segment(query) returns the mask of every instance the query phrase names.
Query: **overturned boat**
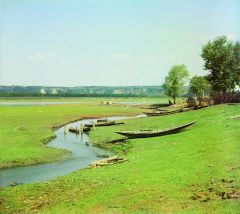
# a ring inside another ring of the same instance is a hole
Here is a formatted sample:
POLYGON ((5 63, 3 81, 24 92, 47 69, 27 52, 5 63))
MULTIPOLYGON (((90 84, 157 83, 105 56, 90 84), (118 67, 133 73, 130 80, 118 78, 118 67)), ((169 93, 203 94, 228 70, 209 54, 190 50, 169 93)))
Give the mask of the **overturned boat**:
POLYGON ((160 130, 148 131, 150 130, 142 131, 116 131, 116 133, 117 133, 124 136, 128 138, 143 138, 154 137, 166 135, 173 134, 177 133, 194 124, 197 121, 193 121, 176 127, 174 128, 172 128, 160 130))

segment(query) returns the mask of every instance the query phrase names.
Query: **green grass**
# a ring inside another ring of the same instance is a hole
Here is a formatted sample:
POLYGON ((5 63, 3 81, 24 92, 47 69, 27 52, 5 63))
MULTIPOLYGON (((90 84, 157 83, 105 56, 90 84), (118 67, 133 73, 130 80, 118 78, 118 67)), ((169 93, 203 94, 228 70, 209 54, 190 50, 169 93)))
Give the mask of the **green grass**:
POLYGON ((229 117, 240 114, 239 106, 221 105, 195 111, 160 117, 154 117, 128 120, 126 125, 98 128, 90 136, 93 141, 104 147, 111 148, 129 160, 120 164, 93 169, 80 170, 48 182, 25 185, 2 189, 2 211, 6 213, 36 212, 43 213, 217 213, 239 213, 240 208, 239 199, 227 199, 217 196, 218 192, 224 192, 229 193, 233 190, 240 194, 240 170, 239 166, 240 160, 239 156, 240 150, 240 119, 229 119, 229 117), (178 134, 152 138, 128 140, 124 145, 110 146, 105 142, 121 137, 113 132, 119 130, 158 129, 181 124, 197 119, 196 124, 190 129, 178 134), (221 178, 233 180, 233 183, 221 182, 221 178))
POLYGON ((52 127, 58 126, 67 122, 86 117, 95 117, 111 115, 121 115, 136 114, 141 111, 135 108, 118 107, 110 106, 84 105, 71 105, 66 105, 33 106, 14 106, 8 107, 4 106, 0 106, 0 127, 1 133, 0 140, 0 168, 7 167, 53 161, 68 155, 69 153, 63 150, 48 147, 43 143, 47 143, 49 139, 53 137, 54 135, 52 127))

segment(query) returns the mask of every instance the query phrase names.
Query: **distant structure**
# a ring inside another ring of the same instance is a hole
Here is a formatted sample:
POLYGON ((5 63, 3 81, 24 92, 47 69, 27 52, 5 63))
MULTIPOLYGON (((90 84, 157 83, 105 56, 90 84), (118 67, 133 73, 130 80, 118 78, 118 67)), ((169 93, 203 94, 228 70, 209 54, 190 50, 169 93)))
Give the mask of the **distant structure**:
POLYGON ((113 92, 113 94, 124 94, 125 93, 123 89, 115 89, 113 92))
POLYGON ((111 101, 101 101, 101 105, 112 105, 114 103, 111 101))
POLYGON ((46 89, 41 89, 40 92, 40 94, 44 95, 47 94, 45 90, 46 89))
POLYGON ((58 93, 59 92, 55 89, 53 89, 51 94, 53 95, 57 95, 58 93))

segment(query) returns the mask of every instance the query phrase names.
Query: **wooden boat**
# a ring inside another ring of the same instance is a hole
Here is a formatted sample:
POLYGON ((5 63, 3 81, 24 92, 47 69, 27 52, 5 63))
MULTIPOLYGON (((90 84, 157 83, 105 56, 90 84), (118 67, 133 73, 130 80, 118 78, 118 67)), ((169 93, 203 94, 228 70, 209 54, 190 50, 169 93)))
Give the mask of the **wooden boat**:
POLYGON ((113 125, 126 124, 123 122, 109 121, 107 122, 102 122, 94 124, 85 124, 85 127, 91 127, 96 126, 94 127, 101 126, 112 126, 113 125))
POLYGON ((95 167, 99 167, 103 166, 110 165, 118 163, 123 163, 121 162, 127 161, 127 159, 121 158, 117 156, 112 156, 114 157, 111 157, 99 160, 93 162, 88 166, 95 168, 95 167))
POLYGON ((68 132, 79 133, 80 131, 80 130, 76 128, 72 127, 71 126, 68 130, 70 131, 68 132))
POLYGON ((168 107, 172 105, 173 104, 167 103, 162 103, 158 104, 153 104, 149 106, 154 109, 155 108, 156 109, 157 108, 164 107, 168 107))
POLYGON ((163 112, 164 111, 165 112, 169 110, 165 109, 157 108, 156 110, 159 112, 163 112))
POLYGON ((184 108, 180 108, 180 109, 170 111, 158 112, 142 112, 148 116, 160 116, 173 114, 177 113, 182 112, 184 108))
POLYGON ((195 107, 186 107, 184 108, 183 108, 181 112, 186 112, 194 110, 196 110, 195 107))
POLYGON ((153 104, 148 107, 143 107, 140 109, 148 109, 152 110, 156 109, 157 110, 159 108, 164 107, 168 107, 172 105, 167 103, 163 103, 161 104, 153 104))
POLYGON ((87 132, 91 131, 91 127, 83 127, 83 132, 87 132))
POLYGON ((117 133, 124 136, 128 138, 143 138, 154 137, 166 135, 173 134, 177 133, 190 126, 194 124, 197 121, 192 121, 192 122, 185 124, 182 125, 174 128, 165 129, 161 130, 147 131, 116 131, 116 133, 117 133))
POLYGON ((97 119, 98 124, 100 122, 107 122, 109 120, 107 119, 97 119))
POLYGON ((203 108, 205 108, 209 106, 207 105, 203 106, 196 106, 195 109, 196 110, 203 108))
MULTIPOLYGON (((78 133, 76 134, 80 133, 80 129, 74 128, 75 127, 71 127, 67 130, 69 130, 69 132, 78 133)), ((83 132, 88 132, 92 129, 90 127, 83 127, 83 132)))

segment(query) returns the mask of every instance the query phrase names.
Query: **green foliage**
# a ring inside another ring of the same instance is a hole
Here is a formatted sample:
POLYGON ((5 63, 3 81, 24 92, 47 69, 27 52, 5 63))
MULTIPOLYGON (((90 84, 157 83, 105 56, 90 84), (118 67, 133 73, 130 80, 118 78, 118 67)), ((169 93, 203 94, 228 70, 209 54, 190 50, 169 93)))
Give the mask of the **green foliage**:
POLYGON ((169 72, 167 77, 165 77, 165 81, 163 85, 164 90, 166 95, 172 97, 174 101, 175 104, 176 102, 176 98, 181 95, 185 92, 185 88, 184 86, 189 77, 189 73, 186 66, 184 65, 174 65, 169 72))
POLYGON ((232 76, 232 84, 231 88, 234 88, 236 86, 240 86, 240 42, 236 42, 235 45, 235 51, 234 49, 235 57, 235 69, 232 73, 231 78, 232 76))
POLYGON ((190 81, 190 92, 191 92, 197 96, 199 97, 204 96, 205 92, 206 93, 210 86, 208 81, 205 77, 201 76, 197 76, 197 75, 193 77, 192 77, 190 81))
POLYGON ((205 62, 204 68, 210 72, 208 76, 211 86, 214 91, 221 91, 225 92, 228 91, 232 91, 240 82, 240 47, 239 43, 235 43, 227 40, 226 36, 218 37, 212 41, 210 41, 202 47, 202 53, 201 55, 205 62))
POLYGON ((163 89, 159 86, 90 86, 68 87, 56 87, 48 86, 50 87, 40 86, 16 86, 0 86, 0 97, 25 97, 23 96, 32 97, 89 97, 145 97, 150 96, 154 97, 163 95, 163 89), (45 93, 41 93, 43 90, 45 93))

